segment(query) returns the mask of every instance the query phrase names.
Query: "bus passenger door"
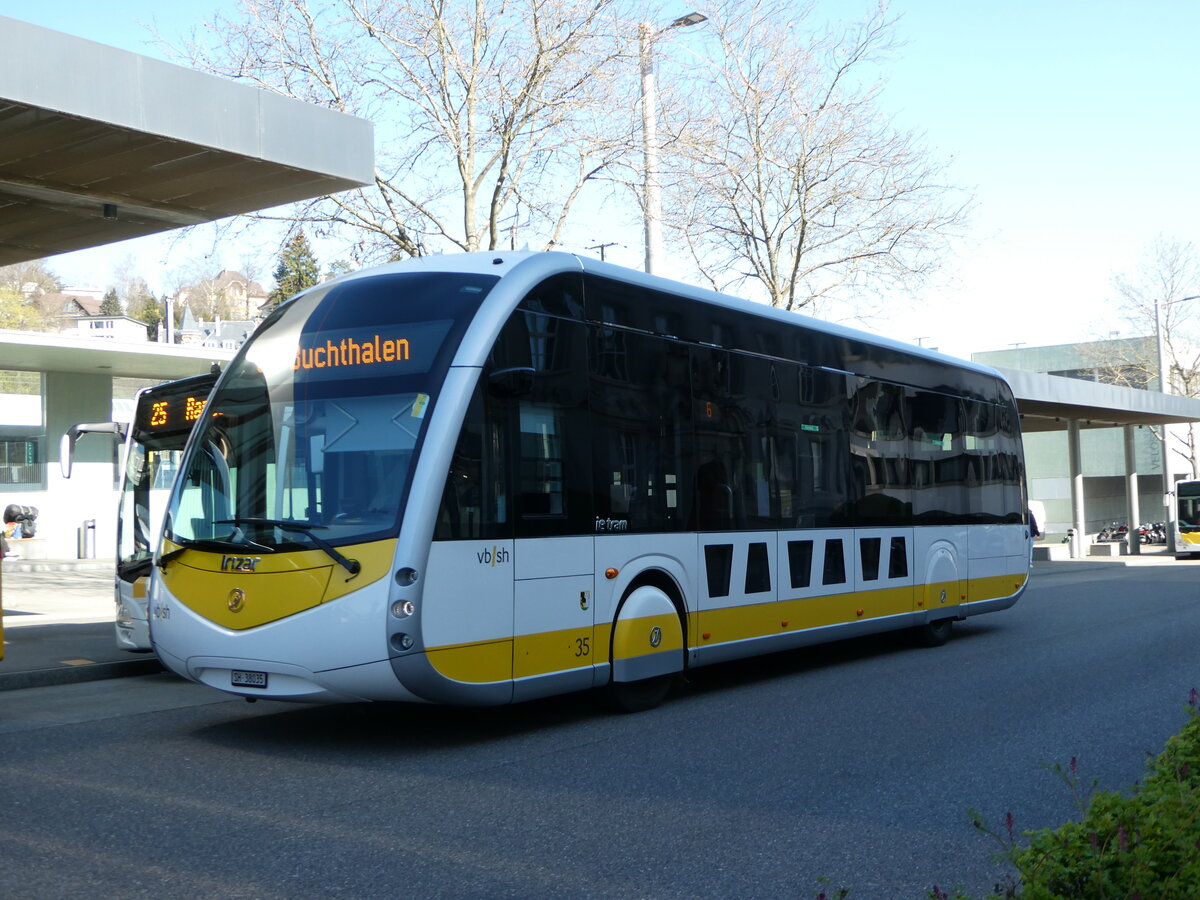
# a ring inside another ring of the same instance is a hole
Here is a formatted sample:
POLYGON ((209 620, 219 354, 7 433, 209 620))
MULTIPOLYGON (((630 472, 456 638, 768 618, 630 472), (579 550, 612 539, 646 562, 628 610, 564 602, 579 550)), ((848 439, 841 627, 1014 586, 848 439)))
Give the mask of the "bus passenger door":
POLYGON ((592 535, 590 430, 587 417, 586 330, 582 324, 519 309, 509 320, 495 346, 489 370, 494 403, 504 405, 509 439, 515 539, 514 548, 513 664, 514 700, 519 700, 591 687, 597 652, 594 636, 594 539, 592 535))
POLYGON ((597 647, 594 636, 594 561, 593 539, 589 537, 538 538, 517 541, 515 554, 513 667, 514 700, 518 701, 557 693, 591 688, 593 681, 593 665, 605 648, 597 647))

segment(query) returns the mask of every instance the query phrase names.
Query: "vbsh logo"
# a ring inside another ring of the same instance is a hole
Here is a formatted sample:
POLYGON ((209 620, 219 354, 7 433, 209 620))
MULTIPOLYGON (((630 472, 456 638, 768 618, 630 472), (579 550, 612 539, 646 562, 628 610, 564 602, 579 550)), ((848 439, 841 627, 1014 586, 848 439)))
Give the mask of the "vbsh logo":
POLYGON ((494 567, 499 564, 503 565, 511 562, 511 552, 506 548, 494 546, 491 548, 485 548, 477 553, 478 564, 482 565, 494 567))

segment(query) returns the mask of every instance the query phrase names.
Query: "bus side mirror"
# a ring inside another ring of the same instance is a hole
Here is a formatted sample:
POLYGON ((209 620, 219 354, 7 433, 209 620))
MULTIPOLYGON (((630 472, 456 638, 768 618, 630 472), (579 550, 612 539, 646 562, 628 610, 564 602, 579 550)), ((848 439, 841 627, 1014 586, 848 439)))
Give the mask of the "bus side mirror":
POLYGON ((61 436, 59 449, 60 459, 60 469, 64 479, 70 479, 73 465, 73 457, 75 445, 83 434, 98 433, 115 435, 119 441, 123 441, 126 434, 126 427, 124 423, 109 422, 107 423, 83 423, 72 426, 61 436))
POLYGON ((61 474, 64 479, 69 479, 71 474, 75 441, 79 438, 79 434, 72 428, 61 436, 59 449, 61 474))
POLYGON ((516 397, 528 395, 533 391, 535 369, 531 367, 514 367, 495 371, 489 374, 488 379, 489 392, 495 397, 516 397))

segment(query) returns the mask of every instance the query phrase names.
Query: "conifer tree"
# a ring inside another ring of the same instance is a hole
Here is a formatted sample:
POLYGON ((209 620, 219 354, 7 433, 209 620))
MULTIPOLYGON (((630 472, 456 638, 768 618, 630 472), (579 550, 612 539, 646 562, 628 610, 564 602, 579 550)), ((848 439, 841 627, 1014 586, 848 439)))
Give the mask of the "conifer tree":
POLYGON ((123 312, 122 306, 115 288, 109 288, 103 296, 99 310, 101 315, 109 316, 114 315, 121 315, 123 312))
POLYGON ((130 316, 142 322, 146 325, 149 339, 156 340, 158 327, 164 317, 165 299, 159 300, 147 291, 145 295, 135 300, 131 299, 129 311, 130 316))
POLYGON ((301 291, 320 282, 320 268, 302 228, 288 241, 280 255, 274 274, 276 285, 269 295, 269 304, 272 309, 283 301, 301 291))

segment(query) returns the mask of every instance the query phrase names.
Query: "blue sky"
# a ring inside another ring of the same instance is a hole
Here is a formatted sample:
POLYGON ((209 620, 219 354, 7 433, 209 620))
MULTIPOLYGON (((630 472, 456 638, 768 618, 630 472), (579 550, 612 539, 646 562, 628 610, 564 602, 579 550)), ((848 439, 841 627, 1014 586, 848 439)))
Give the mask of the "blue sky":
MULTIPOLYGON (((959 355, 1021 343, 1035 345, 1135 333, 1116 313, 1110 282, 1114 272, 1133 271, 1157 235, 1196 242, 1200 187, 1195 161, 1200 66, 1196 66, 1194 44, 1200 34, 1200 4, 1194 0, 1143 0, 1137 4, 1107 0, 1053 0, 980 3, 961 0, 893 0, 890 11, 900 17, 897 35, 903 44, 885 67, 884 105, 900 125, 923 134, 927 145, 950 164, 950 180, 975 196, 971 227, 937 282, 915 297, 897 299, 868 326, 902 340, 914 340, 959 355)), ((0 0, 1 14, 149 55, 159 55, 145 26, 155 21, 166 35, 176 35, 220 9, 236 9, 235 0, 126 0, 107 5, 79 0, 0 0)), ((147 269, 183 262, 161 239, 59 257, 52 264, 73 284, 111 278, 112 259, 134 252, 147 269)), ((818 11, 855 19, 866 6, 856 0, 820 0, 818 11)), ((628 234, 625 265, 640 265, 640 234, 628 234)))

